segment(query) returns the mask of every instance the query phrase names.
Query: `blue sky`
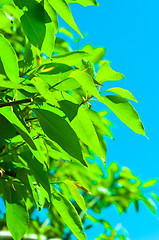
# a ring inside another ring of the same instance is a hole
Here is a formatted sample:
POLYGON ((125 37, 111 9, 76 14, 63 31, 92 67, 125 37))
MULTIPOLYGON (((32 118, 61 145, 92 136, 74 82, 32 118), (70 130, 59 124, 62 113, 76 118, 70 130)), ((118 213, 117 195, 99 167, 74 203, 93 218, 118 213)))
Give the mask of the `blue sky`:
MULTIPOLYGON (((115 124, 113 132, 116 141, 108 141, 108 145, 107 164, 113 161, 117 161, 121 167, 126 166, 132 170, 134 174, 138 176, 143 182, 152 178, 158 178, 159 174, 159 153, 158 155, 159 143, 158 139, 159 133, 158 125, 159 121, 158 93, 159 89, 159 29, 158 25, 159 21, 159 0, 149 0, 113 0, 109 1, 105 0, 99 0, 100 7, 93 6, 85 8, 77 4, 71 4, 71 9, 77 24, 83 34, 87 32, 87 36, 80 44, 91 43, 94 47, 101 46, 106 48, 107 52, 105 59, 111 61, 111 68, 124 74, 125 78, 121 81, 108 83, 108 88, 112 86, 121 87, 130 90, 139 102, 133 105, 138 112, 145 127, 146 133, 149 139, 145 137, 136 134, 129 129, 112 114, 108 115, 115 124)), ((140 204, 140 210, 137 214, 132 206, 126 214, 119 215, 115 208, 110 208, 103 213, 114 227, 120 221, 128 231, 131 240, 159 240, 159 215, 154 215, 142 204, 140 204)), ((100 110, 105 106, 98 105, 95 109, 100 110)), ((94 233, 90 233, 90 239, 92 239, 94 233)), ((159 193, 159 189, 155 190, 159 193)))

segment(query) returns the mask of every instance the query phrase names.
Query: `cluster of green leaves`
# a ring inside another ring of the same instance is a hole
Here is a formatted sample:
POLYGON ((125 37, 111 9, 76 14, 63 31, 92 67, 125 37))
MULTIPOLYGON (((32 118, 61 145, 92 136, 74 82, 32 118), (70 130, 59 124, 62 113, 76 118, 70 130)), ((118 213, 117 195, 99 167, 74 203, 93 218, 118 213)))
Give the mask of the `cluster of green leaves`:
MULTIPOLYGON (((141 182, 127 170, 119 173, 118 177, 114 177, 114 173, 119 170, 115 163, 108 168, 108 176, 105 175, 106 169, 93 164, 95 155, 105 164, 106 159, 106 144, 103 136, 113 138, 110 128, 111 123, 105 118, 107 111, 97 112, 91 109, 91 101, 98 101, 115 113, 117 117, 136 133, 145 135, 144 128, 137 113, 128 100, 137 101, 128 90, 117 88, 104 89, 103 83, 107 81, 114 81, 121 80, 124 76, 112 69, 107 61, 101 60, 106 51, 102 48, 94 48, 89 44, 79 51, 70 51, 68 43, 64 39, 55 37, 58 27, 57 13, 76 31, 81 34, 72 16, 68 3, 78 3, 84 6, 99 5, 95 0, 76 0, 72 1, 62 0, 26 0, 1 0, 0 17, 0 74, 0 122, 1 126, 0 133, 0 194, 4 197, 6 208, 6 220, 8 228, 15 240, 20 240, 27 231, 29 220, 29 215, 34 211, 34 202, 39 210, 44 207, 49 208, 52 225, 40 230, 37 222, 32 221, 32 225, 29 225, 29 230, 41 234, 43 233, 60 237, 64 229, 64 225, 59 218, 58 212, 76 237, 80 240, 86 240, 80 216, 80 211, 86 212, 86 208, 91 208, 96 212, 100 212, 104 206, 115 204, 120 212, 125 211, 132 201, 138 209, 138 201, 143 200, 149 208, 154 210, 152 204, 146 198, 140 189, 141 182), (99 69, 96 74, 94 64, 99 64, 99 69), (136 183, 131 183, 130 179, 134 179, 136 183), (78 189, 83 191, 82 195, 78 189), (96 181, 97 185, 92 185, 96 181), (72 197, 74 201, 70 201, 72 197)), ((73 36, 66 30, 61 28, 61 32, 73 36)), ((101 223, 108 229, 105 220, 101 223)))

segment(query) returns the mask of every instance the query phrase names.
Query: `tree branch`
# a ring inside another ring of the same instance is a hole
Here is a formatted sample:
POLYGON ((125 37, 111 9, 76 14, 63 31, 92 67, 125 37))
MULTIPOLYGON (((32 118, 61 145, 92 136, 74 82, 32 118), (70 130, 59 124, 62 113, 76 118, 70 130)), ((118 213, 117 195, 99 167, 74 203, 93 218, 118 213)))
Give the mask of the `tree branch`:
MULTIPOLYGON (((4 153, 0 154, 0 157, 4 156, 11 152, 15 151, 22 146, 26 144, 25 140, 24 142, 23 142, 14 148, 13 148, 9 150, 4 153)), ((41 134, 39 134, 35 137, 33 137, 33 141, 34 140, 38 138, 44 136, 41 134)))
POLYGON ((29 99, 25 99, 11 102, 0 103, 0 108, 8 106, 19 105, 25 103, 33 103, 33 99, 31 98, 29 99))

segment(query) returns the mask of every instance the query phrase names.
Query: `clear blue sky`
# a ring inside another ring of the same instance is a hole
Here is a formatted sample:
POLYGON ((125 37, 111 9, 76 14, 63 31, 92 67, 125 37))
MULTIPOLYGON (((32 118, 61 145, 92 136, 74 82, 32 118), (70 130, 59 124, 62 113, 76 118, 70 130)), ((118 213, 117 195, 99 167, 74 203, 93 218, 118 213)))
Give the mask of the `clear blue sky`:
MULTIPOLYGON (((122 87, 131 91, 138 100, 138 104, 132 104, 138 112, 145 127, 146 133, 150 140, 134 133, 130 130, 111 113, 109 118, 114 122, 116 126, 113 130, 115 141, 108 141, 108 147, 107 164, 113 161, 117 161, 121 167, 126 166, 130 168, 134 174, 141 178, 141 180, 145 181, 151 178, 158 178, 159 174, 159 142, 158 140, 159 132, 158 126, 159 120, 158 94, 159 88, 159 0, 119 0, 99 0, 100 7, 93 6, 85 8, 77 4, 70 4, 72 12, 79 27, 82 33, 88 33, 88 36, 83 40, 81 44, 87 43, 91 43, 94 47, 101 46, 107 49, 106 59, 111 61, 111 67, 115 70, 125 74, 125 79, 114 83, 109 83, 108 87, 113 86, 122 87)), ((140 204, 140 212, 136 213, 133 207, 130 208, 127 214, 123 214, 119 216, 115 208, 110 208, 103 213, 113 226, 120 221, 128 231, 131 240, 159 240, 159 215, 154 215, 142 204, 140 204)), ((93 234, 89 230, 89 239, 94 239, 93 234)), ((99 111, 102 107, 99 105, 97 107, 99 111)), ((159 189, 155 189, 157 190, 159 194, 159 189)))

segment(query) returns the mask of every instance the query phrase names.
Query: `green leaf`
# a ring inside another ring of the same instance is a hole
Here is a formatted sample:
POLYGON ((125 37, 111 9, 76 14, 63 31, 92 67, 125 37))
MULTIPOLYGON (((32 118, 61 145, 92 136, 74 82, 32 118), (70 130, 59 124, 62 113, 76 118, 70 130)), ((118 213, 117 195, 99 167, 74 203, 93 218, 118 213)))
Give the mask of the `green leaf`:
POLYGON ((68 3, 78 3, 86 7, 87 6, 95 5, 99 6, 99 5, 96 0, 67 0, 68 3))
MULTIPOLYGON (((19 160, 23 163, 23 162, 27 163, 28 167, 29 167, 31 172, 35 178, 37 182, 37 184, 41 184, 46 191, 45 193, 47 200, 50 195, 50 186, 46 169, 45 168, 45 164, 40 163, 33 155, 31 151, 27 150, 29 151, 22 152, 19 156, 19 160)), ((31 183, 31 179, 29 178, 30 187, 32 188, 31 183)))
MULTIPOLYGON (((101 156, 102 156, 104 157, 101 157, 101 159, 105 165, 106 161, 106 155, 107 151, 106 144, 101 131, 97 126, 94 126, 97 136, 99 140, 100 152, 101 156)), ((99 154, 98 155, 99 157, 99 154)))
POLYGON ((65 28, 60 28, 59 31, 59 33, 62 33, 68 36, 73 39, 73 35, 72 32, 65 28))
POLYGON ((6 88, 17 89, 22 89, 26 91, 31 93, 35 93, 36 92, 36 88, 26 85, 22 84, 19 84, 6 79, 6 77, 4 75, 0 74, 0 87, 6 88))
POLYGON ((80 63, 81 63, 81 60, 86 57, 87 59, 88 53, 85 51, 73 51, 71 52, 62 54, 54 55, 53 54, 52 61, 53 62, 58 63, 62 63, 66 64, 70 66, 75 66, 80 63))
POLYGON ((94 48, 89 44, 87 44, 87 46, 86 44, 82 50, 88 53, 89 53, 88 57, 84 58, 93 63, 99 62, 98 61, 105 55, 105 51, 106 52, 104 48, 100 47, 96 48, 94 48))
POLYGON ((82 62, 85 68, 87 73, 94 79, 95 77, 95 71, 94 64, 87 60, 83 59, 82 58, 82 62))
POLYGON ((93 125, 88 116, 85 110, 76 103, 74 99, 72 101, 72 97, 69 95, 65 93, 63 93, 63 95, 66 100, 59 101, 59 103, 61 107, 61 109, 66 115, 69 119, 70 120, 70 124, 73 129, 76 133, 79 138, 98 156, 101 158, 105 159, 105 155, 103 155, 101 150, 99 140, 93 125))
POLYGON ((54 51, 55 54, 53 55, 57 54, 61 54, 65 53, 70 52, 70 49, 69 42, 68 42, 65 40, 61 38, 56 38, 55 46, 54 51))
POLYGON ((100 116, 101 111, 100 113, 98 113, 95 111, 91 109, 86 109, 86 114, 87 112, 88 116, 95 126, 99 128, 103 135, 109 136, 109 137, 113 138, 113 136, 110 130, 108 125, 105 124, 105 118, 104 120, 101 118, 104 118, 100 116))
POLYGON ((76 70, 72 72, 71 73, 69 76, 69 77, 73 78, 86 90, 90 93, 97 98, 100 98, 99 92, 97 90, 94 84, 93 80, 88 73, 77 70, 76 70))
POLYGON ((13 0, 1 0, 1 4, 13 4, 13 0))
POLYGON ((146 136, 145 134, 144 127, 140 119, 138 114, 129 102, 125 99, 119 96, 111 95, 100 98, 99 100, 104 103, 107 107, 111 109, 117 117, 131 129, 135 132, 142 135, 146 136))
POLYGON ((33 83, 38 91, 47 101, 49 103, 53 105, 58 106, 58 104, 52 92, 49 91, 49 86, 46 81, 45 81, 38 77, 34 77, 31 81, 31 83, 33 83))
POLYGON ((120 73, 114 71, 110 66, 108 62, 104 62, 99 69, 97 73, 97 74, 96 78, 97 82, 101 83, 101 84, 106 81, 115 81, 120 80, 124 78, 124 75, 120 73))
MULTIPOLYGON (((14 88, 12 89, 17 88, 19 88, 17 86, 19 85, 9 80, 5 80, 5 76, 4 75, 0 75, 0 87, 7 88, 14 88)), ((19 87, 21 90, 20 84, 19 87)))
POLYGON ((25 127, 18 118, 12 110, 11 107, 2 107, 4 108, 0 108, 0 114, 1 114, 14 126, 17 131, 22 137, 26 143, 27 144, 34 155, 39 161, 43 163, 46 160, 44 160, 42 155, 38 147, 33 140, 29 133, 25 127))
POLYGON ((152 186, 159 181, 156 179, 152 179, 148 181, 143 184, 142 187, 145 188, 152 186))
POLYGON ((0 114, 0 126, 4 126, 0 128, 0 140, 4 139, 8 139, 14 137, 16 133, 16 130, 13 126, 4 116, 0 114))
POLYGON ((48 0, 43 0, 45 1, 41 1, 40 3, 44 8, 46 12, 47 12, 50 17, 51 18, 54 30, 55 35, 56 34, 58 30, 58 19, 57 14, 53 7, 49 4, 48 0))
POLYGON ((66 1, 64 0, 57 0, 59 1, 53 0, 48 0, 48 1, 50 4, 55 10, 64 20, 69 25, 82 37, 83 37, 75 22, 74 21, 71 11, 66 1))
POLYGON ((86 213, 86 207, 85 202, 83 197, 80 193, 77 187, 73 182, 69 180, 65 180, 64 182, 67 186, 70 191, 73 198, 82 210, 86 213))
POLYGON ((36 150, 36 147, 33 141, 25 127, 23 125, 14 113, 11 108, 12 107, 4 107, 0 109, 0 113, 13 125, 23 138, 28 144, 32 149, 36 150))
POLYGON ((36 179, 29 171, 30 175, 29 175, 27 171, 24 170, 26 169, 21 169, 21 171, 20 171, 16 174, 16 178, 20 180, 24 185, 25 187, 30 193, 32 197, 33 198, 38 210, 40 210, 42 206, 41 205, 39 201, 38 193, 37 193, 35 184, 34 184, 36 181, 36 179))
POLYGON ((42 128, 46 135, 52 140, 56 142, 68 153, 74 158, 78 160, 83 164, 86 166, 86 164, 83 158, 78 138, 76 134, 65 119, 65 115, 58 109, 50 106, 50 108, 47 104, 43 104, 43 108, 33 108, 33 110, 36 114, 38 118, 42 128))
POLYGON ((71 78, 67 78, 67 79, 60 81, 54 88, 60 91, 71 91, 76 89, 80 87, 80 85, 75 79, 71 78))
POLYGON ((0 21, 1 25, 0 23, 0 29, 5 29, 9 27, 10 29, 11 25, 12 25, 10 19, 9 21, 9 17, 8 19, 5 13, 1 8, 0 10, 0 21))
POLYGON ((54 33, 55 35, 54 25, 51 18, 48 13, 49 13, 49 7, 46 0, 44 7, 39 3, 34 0, 26 0, 28 1, 22 0, 14 0, 15 5, 20 8, 23 12, 23 14, 20 18, 24 31, 27 37, 32 44, 44 53, 50 57, 53 52, 55 38, 54 33))
POLYGON ((60 83, 63 83, 68 77, 72 70, 73 72, 73 68, 65 64, 59 63, 47 63, 42 65, 41 65, 39 69, 38 70, 39 74, 38 75, 41 79, 45 80, 50 86, 51 87, 60 88, 60 83), (53 68, 52 69, 52 70, 45 72, 45 70, 53 68), (44 72, 40 72, 43 70, 41 69, 44 69, 44 72))
POLYGON ((71 156, 65 151, 56 143, 55 142, 50 140, 49 138, 47 139, 45 138, 46 143, 47 145, 48 155, 52 158, 58 160, 59 160, 63 159, 69 161, 67 160, 71 161, 71 156))
POLYGON ((1 34, 0 35, 0 61, 2 61, 3 67, 5 71, 6 74, 10 80, 16 83, 18 83, 19 78, 19 74, 18 61, 16 54, 9 41, 1 34))
POLYGON ((33 51, 33 49, 31 43, 28 41, 25 46, 24 55, 24 59, 20 61, 19 62, 19 67, 23 69, 24 72, 24 68, 31 67, 29 66, 33 65, 33 61, 34 59, 33 54, 34 56, 33 51))
POLYGON ((81 220, 75 208, 74 207, 64 196, 53 189, 52 198, 52 203, 53 205, 56 209, 63 219, 64 221, 68 226, 76 237, 80 240, 86 240, 86 237, 84 233, 83 234, 83 229, 81 220))
MULTIPOLYGON (((127 90, 120 88, 109 88, 111 89, 107 89, 106 91, 115 93, 119 95, 124 98, 137 102, 137 101, 133 95, 127 90)), ((104 90, 103 92, 105 92, 104 90)))
POLYGON ((21 240, 23 237, 28 227, 28 223, 29 219, 27 211, 24 200, 17 190, 14 190, 13 187, 10 186, 9 183, 4 182, 4 186, 3 190, 6 208, 6 218, 7 226, 12 235, 13 239, 16 240, 21 240))

